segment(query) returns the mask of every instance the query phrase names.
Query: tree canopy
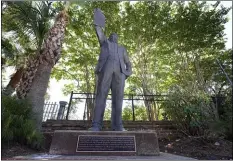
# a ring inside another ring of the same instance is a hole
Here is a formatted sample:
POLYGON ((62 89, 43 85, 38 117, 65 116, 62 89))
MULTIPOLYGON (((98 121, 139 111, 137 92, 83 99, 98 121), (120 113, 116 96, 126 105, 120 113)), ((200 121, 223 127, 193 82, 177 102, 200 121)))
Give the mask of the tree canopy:
MULTIPOLYGON (((201 90, 210 95, 229 92, 230 85, 225 75, 216 61, 217 58, 220 61, 229 77, 232 78, 232 68, 231 63, 232 49, 226 49, 225 44, 226 40, 224 30, 224 26, 229 20, 227 15, 231 8, 223 7, 219 1, 214 4, 196 1, 184 2, 179 1, 175 2, 142 1, 133 3, 131 2, 98 2, 87 1, 80 3, 71 3, 68 11, 69 15, 69 22, 66 28, 65 38, 62 50, 61 58, 54 68, 51 77, 58 80, 65 79, 73 82, 66 84, 63 90, 64 94, 68 95, 71 91, 80 92, 95 92, 96 84, 96 78, 94 70, 100 50, 96 35, 93 26, 93 14, 94 8, 99 8, 104 12, 106 19, 106 26, 104 31, 107 37, 112 32, 118 33, 119 37, 119 43, 127 48, 133 68, 133 75, 127 79, 127 83, 125 93, 144 94, 142 95, 155 94, 168 94, 172 91, 174 86, 184 89, 188 86, 194 87, 186 90, 201 90)), ((2 58, 6 59, 7 65, 18 65, 10 60, 13 57, 21 58, 19 65, 25 64, 25 55, 29 55, 39 48, 46 37, 46 34, 54 19, 54 15, 60 11, 64 4, 60 2, 30 2, 20 3, 4 2, 2 16, 3 14, 2 26, 3 30, 2 43, 2 58), (12 33, 10 37, 8 35, 10 31, 12 33)))

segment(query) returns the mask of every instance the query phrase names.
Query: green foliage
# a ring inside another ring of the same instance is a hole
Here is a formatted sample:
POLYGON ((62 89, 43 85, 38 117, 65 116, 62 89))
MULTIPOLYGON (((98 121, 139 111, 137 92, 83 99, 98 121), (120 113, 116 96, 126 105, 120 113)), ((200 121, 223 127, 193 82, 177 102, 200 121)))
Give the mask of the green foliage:
POLYGON ((23 1, 21 2, 6 2, 4 10, 2 13, 2 39, 4 43, 2 45, 3 49, 2 50, 4 58, 6 58, 6 64, 15 66, 20 67, 24 65, 26 60, 29 55, 31 56, 35 54, 35 52, 41 48, 43 42, 46 37, 46 34, 51 26, 51 20, 55 17, 56 12, 51 6, 51 2, 41 1, 42 2, 23 1))
POLYGON ((6 58, 12 59, 13 56, 14 58, 14 54, 12 53, 14 53, 16 49, 15 48, 9 40, 4 38, 1 38, 1 47, 2 57, 3 55, 5 59, 6 58))
POLYGON ((177 86, 172 88, 170 92, 169 91, 168 101, 164 102, 162 106, 165 112, 171 120, 175 121, 177 123, 179 130, 183 131, 186 135, 201 135, 207 137, 216 137, 223 136, 227 138, 232 137, 232 110, 229 99, 225 103, 218 107, 213 103, 211 98, 206 94, 202 91, 194 88, 187 88, 185 89, 177 86), (217 109, 222 109, 222 112, 221 112, 217 109))
POLYGON ((32 116, 32 110, 31 106, 27 100, 19 100, 14 97, 4 96, 3 94, 2 99, 2 104, 1 108, 2 114, 1 113, 2 128, 1 139, 3 143, 13 142, 17 142, 23 144, 27 144, 35 148, 39 148, 42 144, 43 140, 43 137, 41 133, 35 130, 35 123, 32 116))
POLYGON ((233 118, 232 109, 232 93, 231 91, 226 94, 228 95, 222 95, 224 99, 222 103, 218 104, 218 108, 219 120, 210 124, 209 127, 209 133, 216 136, 222 136, 226 138, 227 139, 232 141, 232 135, 233 137, 232 128, 232 116, 233 118))
POLYGON ((7 6, 3 15, 3 28, 5 32, 14 31, 19 35, 19 38, 25 38, 26 41, 34 41, 34 39, 36 44, 39 48, 42 44, 43 40, 45 37, 45 35, 50 27, 50 22, 48 21, 55 17, 55 12, 51 7, 51 3, 45 1, 39 2, 26 1, 22 2, 8 2, 7 6), (29 37, 30 35, 33 36, 31 40, 29 37))
MULTIPOLYGON (((134 105, 135 119, 136 120, 144 121, 148 121, 148 116, 146 110, 146 108, 147 107, 143 106, 134 105)), ((123 110, 122 119, 125 120, 133 120, 133 113, 131 105, 130 107, 125 107, 123 110)))
POLYGON ((139 120, 148 121, 148 116, 146 111, 146 107, 144 106, 138 106, 136 105, 134 106, 135 110, 135 120, 139 120))
POLYGON ((104 120, 111 120, 111 109, 110 108, 106 108, 105 111, 104 116, 104 120))
POLYGON ((133 110, 129 107, 125 107, 123 110, 122 115, 122 120, 127 120, 125 121, 129 120, 133 120, 132 111, 133 110))
MULTIPOLYGON (((142 106, 139 106, 135 105, 135 120, 146 121, 148 121, 148 115, 147 117, 146 107, 142 106)), ((123 108, 122 115, 122 119, 125 121, 129 120, 132 121, 133 119, 133 114, 131 106, 126 106, 128 107, 123 108)), ((111 108, 106 108, 104 115, 104 119, 107 120, 111 120, 111 108)))
MULTIPOLYGON (((208 108, 209 101, 199 90, 199 93, 193 93, 193 94, 188 91, 188 89, 182 89, 179 87, 174 87, 170 93, 169 92, 168 101, 163 102, 163 106, 165 113, 167 113, 169 118, 177 122, 180 129, 187 133, 192 134, 192 130, 193 128, 204 128, 205 125, 203 121, 202 123, 202 118, 208 117, 206 118, 207 120, 210 116, 206 115, 205 117, 204 115, 206 111, 203 111, 207 108, 208 108)), ((198 129, 198 133, 199 132, 201 131, 198 129)))
POLYGON ((213 6, 205 2, 190 2, 186 4, 182 2, 160 2, 154 1, 152 2, 137 2, 133 4, 129 2, 86 2, 79 6, 72 4, 69 9, 70 18, 70 22, 67 28, 62 58, 56 68, 59 70, 53 70, 52 77, 59 79, 64 79, 73 80, 75 75, 80 82, 79 88, 69 88, 69 91, 74 90, 77 92, 94 92, 96 80, 94 73, 95 63, 96 65, 99 52, 99 46, 93 26, 93 10, 98 7, 104 12, 106 19, 105 33, 107 37, 111 32, 117 32, 119 35, 119 43, 126 47, 133 65, 133 74, 127 81, 129 87, 134 86, 137 90, 134 92, 144 94, 166 94, 170 86, 178 83, 182 84, 183 80, 196 75, 199 84, 202 85, 201 79, 211 80, 214 72, 208 62, 213 63, 218 56, 220 51, 224 51, 224 25, 228 20, 226 16, 231 8, 217 8, 218 4, 213 6), (62 72, 62 70, 70 73, 62 72))

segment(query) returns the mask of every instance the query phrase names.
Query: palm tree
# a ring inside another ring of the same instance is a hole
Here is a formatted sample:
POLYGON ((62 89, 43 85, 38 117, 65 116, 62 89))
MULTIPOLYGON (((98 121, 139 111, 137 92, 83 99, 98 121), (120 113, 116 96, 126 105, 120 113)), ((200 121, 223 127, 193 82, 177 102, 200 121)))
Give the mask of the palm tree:
POLYGON ((31 101, 33 108, 33 110, 37 124, 37 129, 40 130, 41 128, 43 112, 44 100, 50 77, 51 71, 54 66, 58 60, 60 56, 62 48, 62 43, 64 39, 66 25, 68 21, 68 16, 67 11, 69 3, 66 1, 66 6, 57 16, 55 20, 54 26, 47 32, 47 37, 42 45, 41 50, 37 51, 36 56, 28 61, 27 66, 23 74, 18 87, 16 89, 17 95, 19 98, 23 98, 27 97, 31 101))
POLYGON ((2 38, 3 42, 1 46, 2 46, 2 50, 1 50, 4 55, 5 56, 1 58, 6 62, 11 65, 16 66, 16 72, 12 75, 10 80, 8 84, 4 90, 4 94, 11 95, 15 90, 16 86, 19 82, 21 77, 24 70, 24 67, 25 57, 28 57, 30 55, 34 55, 36 51, 40 51, 43 40, 44 42, 45 35, 48 31, 50 27, 50 20, 54 17, 55 13, 51 8, 51 2, 43 2, 45 1, 38 2, 26 1, 24 2, 4 2, 4 12, 2 12, 2 20, 3 36, 10 32, 15 42, 9 39, 2 38), (15 49, 16 44, 20 44, 21 50, 15 49), (21 60, 19 64, 19 59, 21 60))

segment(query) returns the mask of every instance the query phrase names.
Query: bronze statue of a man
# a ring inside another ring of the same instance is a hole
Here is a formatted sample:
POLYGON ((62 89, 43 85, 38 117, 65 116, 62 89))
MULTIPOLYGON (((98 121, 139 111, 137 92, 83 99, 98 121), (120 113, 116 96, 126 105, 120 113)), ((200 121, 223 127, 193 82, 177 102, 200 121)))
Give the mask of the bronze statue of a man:
POLYGON ((118 44, 118 37, 116 33, 112 33, 107 40, 102 30, 102 27, 105 27, 105 18, 103 14, 100 9, 95 9, 94 14, 94 23, 97 36, 100 44, 101 50, 98 61, 95 71, 98 77, 97 91, 95 101, 95 105, 92 123, 92 127, 88 130, 95 131, 101 131, 102 127, 103 118, 105 109, 107 96, 110 88, 112 93, 112 105, 111 122, 111 126, 112 130, 117 131, 122 131, 124 130, 122 122, 122 108, 124 92, 125 80, 128 77, 132 74, 131 64, 127 55, 126 49, 122 46, 118 44))

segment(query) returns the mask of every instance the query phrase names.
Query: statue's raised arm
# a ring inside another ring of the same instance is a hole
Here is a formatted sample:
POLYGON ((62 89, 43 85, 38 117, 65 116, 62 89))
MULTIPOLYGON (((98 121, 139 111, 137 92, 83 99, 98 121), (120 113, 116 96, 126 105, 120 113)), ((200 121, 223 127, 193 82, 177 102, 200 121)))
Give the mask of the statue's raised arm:
POLYGON ((103 30, 101 29, 105 27, 105 17, 101 10, 98 8, 94 10, 94 24, 96 32, 100 45, 105 41, 107 40, 106 35, 105 37, 103 30))

